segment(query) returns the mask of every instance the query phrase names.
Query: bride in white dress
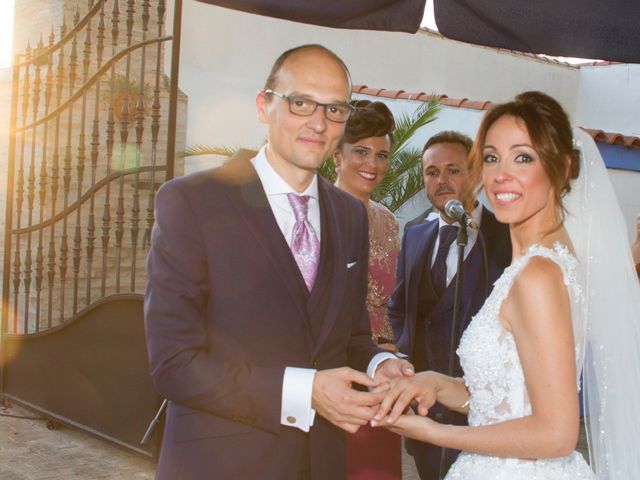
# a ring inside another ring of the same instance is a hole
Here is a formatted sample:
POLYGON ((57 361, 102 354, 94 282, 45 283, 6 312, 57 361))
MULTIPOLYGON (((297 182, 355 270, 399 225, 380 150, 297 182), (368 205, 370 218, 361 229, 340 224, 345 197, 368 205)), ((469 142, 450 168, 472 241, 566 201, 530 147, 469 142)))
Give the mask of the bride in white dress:
POLYGON ((514 260, 495 285, 489 298, 464 332, 458 350, 465 377, 455 379, 432 371, 394 381, 373 422, 407 437, 462 451, 446 476, 447 480, 481 480, 640 479, 640 397, 640 288, 635 277, 623 221, 602 161, 591 138, 576 130, 581 140, 576 145, 566 113, 553 98, 538 92, 526 92, 488 112, 481 123, 470 158, 473 180, 481 181, 498 220, 510 226, 514 260), (583 365, 591 467, 575 449, 579 431, 579 386, 583 365), (469 426, 441 425, 424 416, 435 401, 468 415, 469 426), (413 404, 419 415, 410 415, 409 404, 413 404))

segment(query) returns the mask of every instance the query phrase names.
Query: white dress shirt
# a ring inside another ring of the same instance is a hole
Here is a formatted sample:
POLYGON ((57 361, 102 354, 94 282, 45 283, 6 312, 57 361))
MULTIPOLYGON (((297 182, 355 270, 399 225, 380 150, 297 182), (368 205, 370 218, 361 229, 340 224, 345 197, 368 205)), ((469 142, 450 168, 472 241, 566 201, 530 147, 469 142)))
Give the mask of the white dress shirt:
MULTIPOLYGON (((458 247, 455 239, 450 247, 446 261, 447 266, 446 281, 446 286, 448 286, 455 275, 457 271, 458 251, 458 247)), ((466 259, 469 253, 475 244, 478 236, 478 231, 471 228, 467 228, 468 240, 464 250, 464 259, 466 259)), ((479 228, 482 215, 482 203, 478 202, 471 214, 471 216, 479 228)), ((448 225, 436 211, 429 214, 427 218, 428 221, 437 218, 439 222, 438 230, 443 226, 448 225)), ((434 264, 439 244, 440 239, 438 234, 432 253, 431 266, 434 264)))
MULTIPOLYGON (((308 432, 313 423, 316 411, 311 407, 313 382, 316 370, 293 367, 286 367, 283 380, 281 414, 281 424, 296 427, 308 432)), ((292 233, 295 222, 295 215, 286 194, 297 193, 275 170, 267 160, 266 146, 261 148, 256 157, 251 160, 260 180, 277 223, 290 247, 292 242, 292 233)), ((310 186, 301 194, 310 196, 307 217, 316 232, 319 242, 321 237, 319 202, 317 176, 314 176, 310 186)))
MULTIPOLYGON (((314 377, 317 370, 286 366, 283 379, 281 414, 281 425, 295 427, 307 432, 313 424, 316 412, 312 407, 312 392, 314 377)), ((266 147, 262 147, 256 156, 251 161, 259 177, 276 220, 289 246, 292 242, 292 232, 295 222, 294 212, 287 197, 287 193, 296 193, 294 189, 277 173, 268 161, 266 155, 266 147)), ((321 237, 320 213, 317 175, 315 175, 310 185, 302 194, 311 196, 308 203, 308 218, 316 232, 319 242, 321 237)), ((371 359, 367 372, 372 377, 378 365, 387 358, 398 358, 383 351, 371 359)))
MULTIPOLYGON (((279 227, 283 234, 289 246, 291 246, 292 240, 292 232, 296 221, 294 213, 287 196, 290 193, 298 193, 276 172, 268 161, 266 155, 266 147, 262 147, 256 156, 251 161, 257 173, 267 197, 271 208, 279 227)), ((314 175, 313 180, 306 190, 298 195, 307 195, 309 196, 307 217, 316 232, 319 241, 321 240, 320 209, 319 205, 318 182, 317 176, 314 175)))

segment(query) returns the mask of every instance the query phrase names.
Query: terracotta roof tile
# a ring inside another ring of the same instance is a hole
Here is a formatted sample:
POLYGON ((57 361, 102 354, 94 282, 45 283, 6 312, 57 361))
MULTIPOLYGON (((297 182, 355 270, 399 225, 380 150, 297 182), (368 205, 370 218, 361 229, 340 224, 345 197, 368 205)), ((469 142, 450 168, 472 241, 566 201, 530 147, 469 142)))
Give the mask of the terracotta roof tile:
POLYGON ((370 88, 365 85, 355 85, 352 87, 352 91, 356 93, 364 94, 372 96, 381 96, 380 94, 386 89, 378 88, 370 88))
POLYGON ((448 98, 448 96, 443 94, 442 95, 430 94, 422 93, 422 94, 418 96, 418 100, 425 101, 429 101, 433 99, 437 99, 438 101, 442 101, 448 98))
POLYGON ((464 107, 467 100, 466 98, 460 99, 447 98, 445 99, 441 99, 440 102, 441 103, 448 106, 460 107, 464 107))
POLYGON ((425 96, 429 95, 424 92, 408 92, 402 91, 403 92, 396 97, 400 99, 413 100, 418 100, 421 96, 425 96))
POLYGON ((606 132, 601 130, 584 128, 584 130, 591 135, 594 140, 610 144, 616 144, 625 146, 629 148, 640 148, 640 137, 636 136, 626 136, 619 133, 611 132, 606 132))
POLYGON ((388 98, 399 98, 399 97, 403 92, 404 94, 404 90, 385 90, 381 91, 380 96, 388 98))
MULTIPOLYGON (((364 85, 354 85, 351 90, 355 93, 386 98, 411 100, 418 101, 428 101, 433 98, 437 98, 441 104, 457 108, 464 108, 478 110, 489 110, 498 104, 488 101, 470 100, 466 98, 459 99, 451 98, 443 94, 428 94, 424 92, 407 92, 403 90, 389 90, 382 88, 371 88, 364 85)), ((640 149, 640 136, 629 136, 613 132, 605 132, 602 130, 583 128, 583 130, 590 134, 595 141, 611 144, 616 144, 625 146, 629 148, 640 149)))

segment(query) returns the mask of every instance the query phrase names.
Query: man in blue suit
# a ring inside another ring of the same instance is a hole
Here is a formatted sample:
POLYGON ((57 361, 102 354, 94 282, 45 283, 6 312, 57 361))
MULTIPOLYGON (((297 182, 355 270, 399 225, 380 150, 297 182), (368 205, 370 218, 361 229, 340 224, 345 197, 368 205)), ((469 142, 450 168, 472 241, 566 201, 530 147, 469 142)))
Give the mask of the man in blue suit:
POLYGON ((379 349, 372 341, 365 305, 368 266, 367 215, 362 203, 318 176, 315 170, 335 149, 350 113, 351 80, 345 64, 333 53, 320 45, 307 45, 284 52, 275 63, 265 85, 256 98, 258 118, 268 126, 268 142, 253 159, 236 157, 220 168, 172 180, 161 187, 156 196, 156 219, 148 261, 148 285, 145 300, 145 322, 151 371, 158 392, 169 400, 164 437, 158 467, 159 480, 266 480, 340 479, 346 477, 344 430, 354 432, 372 418, 384 394, 353 390, 352 383, 370 387, 395 376, 414 373, 409 363, 379 349))
MULTIPOLYGON (((495 281, 510 262, 511 250, 508 227, 497 222, 493 214, 472 198, 472 186, 468 185, 467 157, 473 141, 465 135, 452 131, 444 131, 430 138, 423 149, 422 166, 426 193, 439 217, 412 226, 405 232, 398 261, 397 283, 389 305, 389 315, 399 351, 409 356, 417 371, 432 370, 446 373, 448 369, 457 258, 456 231, 455 223, 444 214, 444 206, 450 199, 457 199, 468 205, 474 205, 471 215, 482 233, 480 240, 477 231, 469 229, 469 237, 465 252, 460 318, 455 340, 456 346, 471 318, 482 306, 495 281), (485 243, 488 265, 484 265, 481 239, 485 243), (488 276, 486 281, 485 268, 488 276)), ((406 443, 408 452, 413 455, 421 480, 438 480, 442 448, 409 439, 406 443)), ((444 410, 437 404, 429 412, 430 417, 440 421, 444 410)), ((464 424, 467 417, 451 412, 454 417, 450 422, 464 424)), ((462 372, 456 358, 454 375, 461 376, 462 372)))

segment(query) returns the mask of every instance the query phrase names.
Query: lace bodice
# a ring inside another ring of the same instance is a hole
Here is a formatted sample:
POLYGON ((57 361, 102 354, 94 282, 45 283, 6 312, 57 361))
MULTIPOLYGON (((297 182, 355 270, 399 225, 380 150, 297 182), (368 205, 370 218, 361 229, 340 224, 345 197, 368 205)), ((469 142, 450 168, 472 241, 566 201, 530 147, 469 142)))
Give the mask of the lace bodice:
MULTIPOLYGON (((569 294, 573 311, 581 310, 582 296, 580 287, 577 283, 575 273, 577 262, 564 245, 556 244, 554 251, 536 244, 508 267, 497 281, 491 294, 463 334, 458 351, 466 382, 471 394, 469 421, 470 425, 488 424, 529 415, 532 409, 527 395, 523 371, 512 334, 504 329, 498 317, 500 309, 517 275, 533 256, 543 256, 549 258, 561 267, 569 294)), ((576 351, 581 352, 580 343, 576 351)))
MULTIPOLYGON (((569 295, 574 323, 583 313, 583 294, 577 279, 577 261, 565 246, 556 243, 552 249, 538 245, 531 246, 528 251, 513 262, 496 282, 491 294, 464 333, 457 352, 464 372, 464 379, 471 396, 468 421, 471 426, 491 424, 530 415, 531 405, 527 393, 524 375, 513 335, 504 329, 499 319, 499 311, 516 277, 533 256, 542 256, 548 258, 560 266, 569 295)), ((447 480, 494 479, 572 479, 592 478, 592 473, 578 452, 566 457, 533 461, 490 457, 466 452, 461 454, 447 476, 447 480)), ((576 357, 579 366, 583 356, 582 335, 576 341, 576 357)))

